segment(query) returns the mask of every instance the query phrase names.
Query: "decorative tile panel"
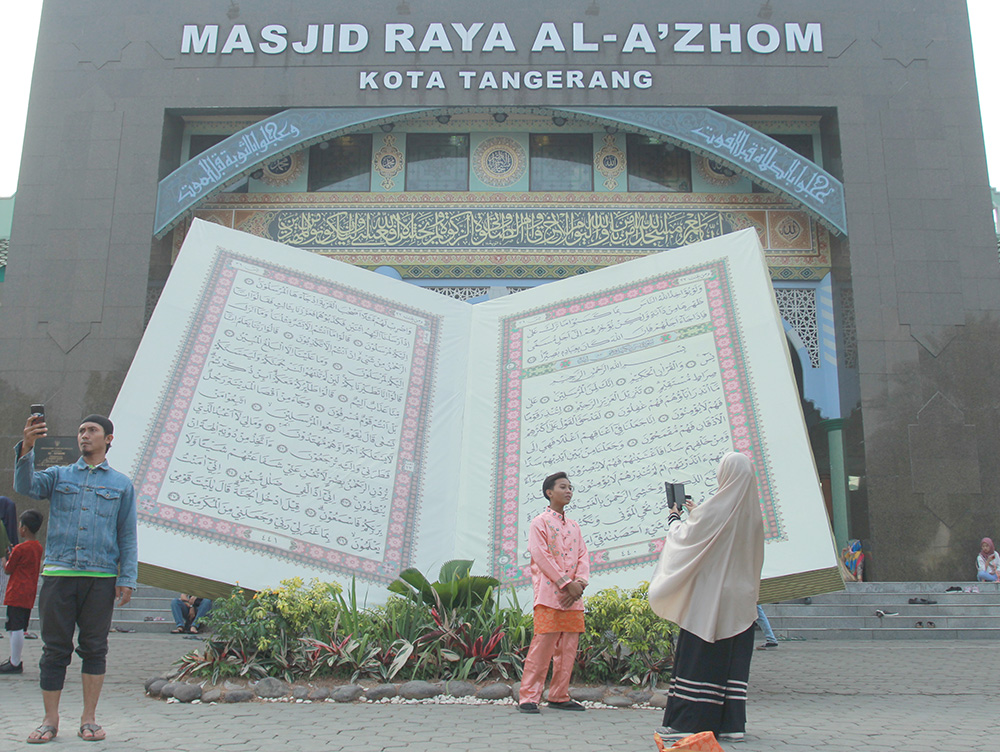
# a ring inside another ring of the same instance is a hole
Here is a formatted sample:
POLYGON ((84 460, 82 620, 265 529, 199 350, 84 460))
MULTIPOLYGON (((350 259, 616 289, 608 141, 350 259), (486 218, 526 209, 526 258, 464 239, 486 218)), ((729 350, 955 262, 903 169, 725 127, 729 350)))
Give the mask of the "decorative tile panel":
MULTIPOLYGON (((623 176, 628 177, 625 173, 627 165, 626 154, 619 139, 614 135, 608 134, 603 137, 603 143, 595 155, 594 164, 597 175, 595 175, 595 186, 598 182, 598 176, 602 181, 603 187, 609 192, 627 188, 622 183, 623 176)), ((621 140, 625 140, 623 134, 621 140)))
POLYGON ((809 355, 810 365, 814 368, 820 368, 820 348, 818 326, 816 293, 814 289, 806 288, 776 288, 775 293, 779 311, 782 317, 798 334, 809 355))
POLYGON ((395 135, 387 134, 382 137, 382 146, 374 152, 372 161, 374 171, 381 180, 377 181, 383 190, 390 191, 401 188, 403 183, 401 174, 405 165, 405 159, 403 153, 397 148, 395 135), (399 180, 397 186, 397 176, 399 180))
POLYGON ((513 138, 506 136, 493 136, 482 140, 474 150, 471 161, 471 165, 474 177, 488 189, 502 189, 511 187, 523 179, 526 174, 528 161, 527 152, 523 145, 513 138))
MULTIPOLYGON (((271 194, 222 194, 196 212, 195 216, 367 268, 389 265, 411 279, 549 279, 569 276, 754 226, 765 250, 774 280, 820 280, 829 270, 829 234, 821 226, 774 194, 563 194, 458 192, 454 193, 401 193, 388 196, 373 193, 271 194), (783 225, 793 226, 787 237, 770 230, 783 225)), ((175 251, 183 238, 183 228, 175 234, 175 251)))

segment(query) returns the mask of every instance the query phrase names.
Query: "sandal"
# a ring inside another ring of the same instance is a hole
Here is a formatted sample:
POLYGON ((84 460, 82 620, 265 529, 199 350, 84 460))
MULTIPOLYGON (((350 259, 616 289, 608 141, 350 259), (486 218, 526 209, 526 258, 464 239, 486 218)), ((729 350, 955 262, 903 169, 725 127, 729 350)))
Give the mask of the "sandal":
POLYGON ((37 727, 32 733, 38 733, 37 737, 29 736, 26 741, 30 744, 43 744, 52 741, 57 735, 58 731, 57 727, 51 725, 43 724, 37 727))
POLYGON ((91 742, 104 740, 106 735, 103 729, 99 724, 93 723, 86 723, 81 725, 77 735, 85 741, 91 742), (84 732, 89 732, 90 736, 85 736, 84 732))
POLYGON ((196 635, 199 633, 197 627, 193 626, 191 626, 188 631, 189 634, 196 635))
POLYGON ((178 626, 171 630, 171 634, 186 634, 189 632, 182 626, 178 626))

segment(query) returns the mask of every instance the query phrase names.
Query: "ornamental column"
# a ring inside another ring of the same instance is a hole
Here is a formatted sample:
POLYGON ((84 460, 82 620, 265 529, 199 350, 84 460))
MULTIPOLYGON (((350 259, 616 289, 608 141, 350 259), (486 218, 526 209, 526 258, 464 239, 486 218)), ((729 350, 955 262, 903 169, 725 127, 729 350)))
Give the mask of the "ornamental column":
POLYGON ((832 521, 838 554, 841 549, 846 546, 849 535, 848 524, 848 493, 843 436, 842 431, 844 419, 839 418, 823 420, 819 424, 827 433, 830 464, 831 490, 833 517, 832 521))

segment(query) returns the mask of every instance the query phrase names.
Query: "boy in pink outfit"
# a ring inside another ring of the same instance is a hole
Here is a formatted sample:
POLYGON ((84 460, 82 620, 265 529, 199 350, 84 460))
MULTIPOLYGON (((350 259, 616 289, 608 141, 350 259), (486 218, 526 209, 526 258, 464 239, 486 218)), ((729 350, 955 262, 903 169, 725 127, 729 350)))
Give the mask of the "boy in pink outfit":
POLYGON ((525 663, 519 695, 519 712, 538 713, 543 686, 550 662, 553 666, 548 706, 553 709, 583 711, 584 707, 570 698, 569 685, 580 635, 584 630, 584 608, 582 596, 589 579, 589 555, 578 524, 565 516, 564 509, 571 501, 573 488, 565 472, 558 472, 546 477, 542 484, 543 495, 549 502, 549 507, 532 521, 529 528, 529 547, 534 595, 534 634, 525 663))

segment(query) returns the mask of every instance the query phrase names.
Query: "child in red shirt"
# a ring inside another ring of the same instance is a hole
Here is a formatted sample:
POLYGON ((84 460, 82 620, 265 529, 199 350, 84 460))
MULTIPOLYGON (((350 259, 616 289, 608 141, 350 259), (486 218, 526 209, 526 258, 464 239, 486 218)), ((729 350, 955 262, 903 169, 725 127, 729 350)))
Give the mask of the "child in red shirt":
POLYGON ((27 510, 20 516, 18 533, 22 540, 12 551, 6 563, 5 570, 9 576, 4 603, 7 607, 7 619, 6 628, 10 635, 11 657, 0 665, 0 674, 19 674, 23 672, 22 655, 24 636, 35 601, 43 553, 43 549, 36 537, 42 523, 42 514, 34 510, 27 510))

